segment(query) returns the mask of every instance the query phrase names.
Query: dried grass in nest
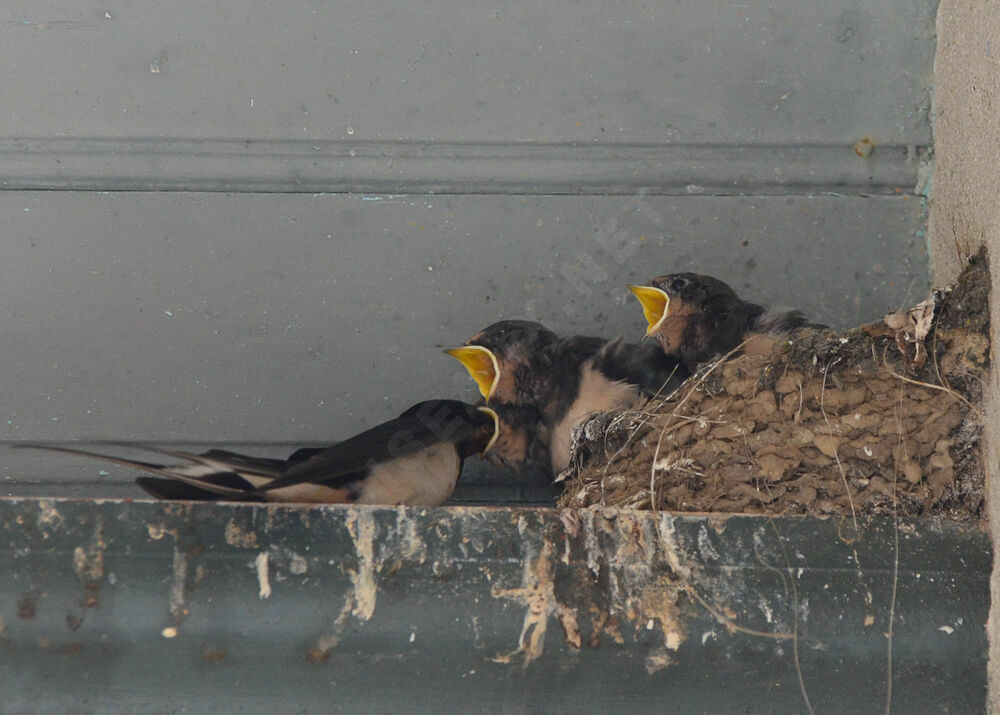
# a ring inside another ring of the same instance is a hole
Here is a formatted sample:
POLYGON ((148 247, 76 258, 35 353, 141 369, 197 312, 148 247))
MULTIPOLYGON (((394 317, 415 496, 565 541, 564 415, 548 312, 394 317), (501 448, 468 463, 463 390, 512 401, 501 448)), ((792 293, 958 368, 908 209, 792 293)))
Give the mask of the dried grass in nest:
POLYGON ((924 303, 840 335, 827 331, 802 331, 764 357, 739 354, 705 366, 673 394, 620 413, 598 415, 576 431, 571 465, 561 476, 566 481, 560 507, 606 506, 677 511, 776 514, 820 513, 854 517, 884 513, 902 516, 937 515, 953 519, 978 519, 982 511, 984 478, 980 450, 982 388, 989 366, 989 272, 984 253, 973 259, 951 290, 934 292, 924 303))

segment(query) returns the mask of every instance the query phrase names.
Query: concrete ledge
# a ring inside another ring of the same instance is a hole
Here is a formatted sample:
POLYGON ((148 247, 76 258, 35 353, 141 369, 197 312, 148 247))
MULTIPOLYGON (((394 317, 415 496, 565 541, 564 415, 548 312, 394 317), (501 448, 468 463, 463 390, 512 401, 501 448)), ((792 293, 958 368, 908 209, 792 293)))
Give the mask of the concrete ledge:
POLYGON ((662 712, 666 704, 683 711, 802 711, 806 694, 815 711, 871 711, 885 707, 889 682, 895 711, 982 711, 986 695, 986 634, 991 559, 989 537, 976 526, 932 521, 871 523, 854 536, 852 524, 818 518, 764 518, 510 508, 387 509, 28 499, 0 499, 0 673, 5 709, 13 712, 94 709, 104 712, 255 710, 515 711, 552 709, 606 712, 628 701, 630 710, 662 712))

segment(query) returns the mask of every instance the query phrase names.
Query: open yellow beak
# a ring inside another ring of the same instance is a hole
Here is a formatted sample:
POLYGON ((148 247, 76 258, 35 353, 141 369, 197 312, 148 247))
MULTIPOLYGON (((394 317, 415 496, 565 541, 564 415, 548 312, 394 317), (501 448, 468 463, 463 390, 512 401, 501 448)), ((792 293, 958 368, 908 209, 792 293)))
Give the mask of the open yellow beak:
POLYGON ((469 373, 471 378, 475 381, 483 397, 488 401, 492 396, 499 381, 499 368, 496 357, 489 349, 479 346, 467 346, 444 350, 445 353, 459 360, 469 373))
POLYGON ((480 406, 476 409, 487 414, 493 419, 494 425, 494 430, 493 435, 480 454, 484 454, 492 448, 498 439, 500 432, 500 419, 497 413, 488 407, 480 406))
POLYGON ((669 313, 670 297, 662 290, 654 287, 629 285, 629 290, 636 296, 642 307, 645 318, 648 324, 646 336, 650 336, 657 331, 669 313))

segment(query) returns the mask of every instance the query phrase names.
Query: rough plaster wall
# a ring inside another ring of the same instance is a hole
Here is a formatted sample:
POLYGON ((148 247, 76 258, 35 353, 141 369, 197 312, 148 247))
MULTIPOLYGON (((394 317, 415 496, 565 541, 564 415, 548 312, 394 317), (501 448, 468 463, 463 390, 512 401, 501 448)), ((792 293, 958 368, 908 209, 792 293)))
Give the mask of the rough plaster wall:
MULTIPOLYGON (((931 259, 935 285, 944 285, 957 274, 963 258, 984 242, 990 247, 994 290, 990 314, 1000 316, 1000 293, 996 289, 1000 272, 1000 87, 1000 2, 979 0, 941 0, 938 16, 938 45, 935 70, 935 164, 929 220, 931 259)), ((1000 440, 996 436, 1000 421, 1000 382, 994 369, 989 390, 988 424, 993 427, 986 430, 987 492, 990 523, 1000 524, 1000 440)), ((1000 576, 995 563, 992 584, 994 609, 989 622, 991 649, 990 686, 990 712, 1000 712, 1000 619, 995 610, 1000 598, 1000 576)), ((998 349, 996 323, 994 319, 992 341, 994 356, 998 349)), ((995 553, 1000 542, 1000 530, 993 529, 995 553)))

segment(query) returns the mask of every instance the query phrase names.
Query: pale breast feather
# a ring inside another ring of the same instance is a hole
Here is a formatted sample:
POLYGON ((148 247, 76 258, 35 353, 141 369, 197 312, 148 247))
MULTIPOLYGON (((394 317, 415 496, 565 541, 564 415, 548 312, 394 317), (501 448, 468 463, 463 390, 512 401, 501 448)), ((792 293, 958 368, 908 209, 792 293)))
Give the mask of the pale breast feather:
POLYGON ((457 482, 461 470, 462 462, 454 445, 447 443, 441 443, 412 454, 375 465, 365 480, 357 502, 364 504, 382 504, 424 506, 440 505, 449 498, 457 482))
POLYGON ((586 361, 582 367, 579 394, 562 418, 552 427, 550 447, 553 473, 558 475, 569 463, 572 430, 588 418, 596 413, 628 407, 635 403, 639 392, 634 385, 609 379, 593 368, 592 361, 586 361))

